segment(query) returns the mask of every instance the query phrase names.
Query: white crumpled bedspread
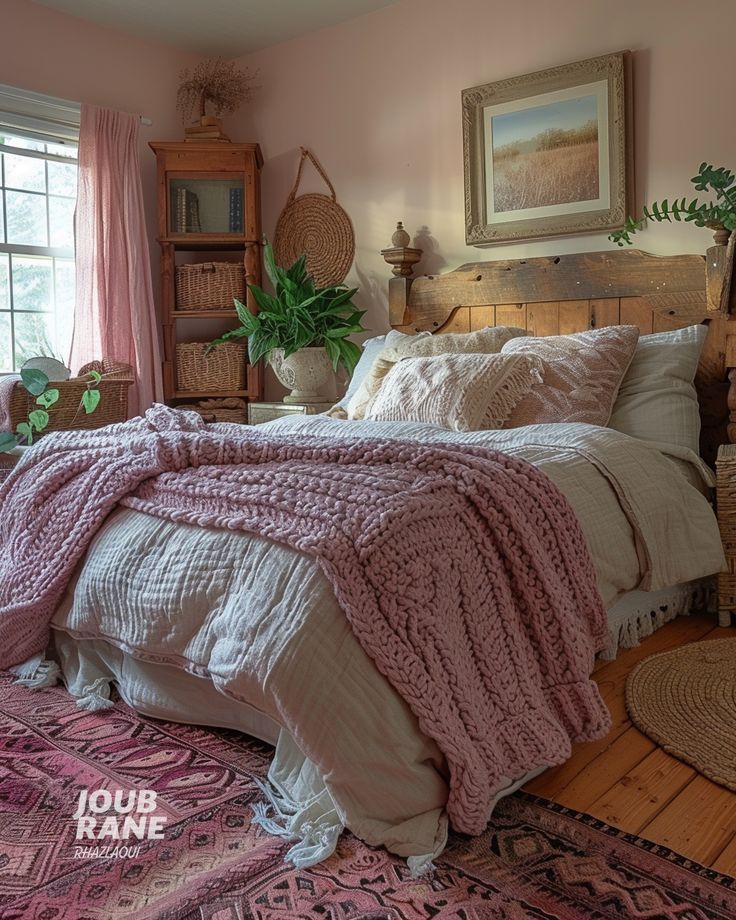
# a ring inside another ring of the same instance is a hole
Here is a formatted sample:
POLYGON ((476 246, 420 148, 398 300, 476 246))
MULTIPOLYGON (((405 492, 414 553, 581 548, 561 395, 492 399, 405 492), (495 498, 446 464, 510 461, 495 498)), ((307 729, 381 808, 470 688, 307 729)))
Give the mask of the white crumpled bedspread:
MULTIPOLYGON (((330 587, 314 560, 288 548, 254 536, 173 523, 122 508, 111 515, 94 540, 76 580, 53 620, 54 629, 75 639, 102 640, 140 660, 169 665, 212 681, 221 693, 246 703, 285 727, 271 774, 284 798, 300 803, 290 825, 300 841, 295 856, 306 864, 327 855, 342 824, 371 845, 384 845, 399 855, 417 857, 439 853, 444 845, 447 827, 442 808, 447 796, 445 764, 437 746, 419 732, 414 716, 358 645, 330 587)), ((566 495, 581 522, 596 567, 600 590, 609 608, 623 592, 637 588, 651 591, 718 572, 723 559, 716 519, 707 501, 665 455, 616 431, 584 425, 550 425, 489 432, 456 433, 417 423, 345 422, 317 416, 283 418, 269 427, 349 438, 378 436, 488 445, 521 457, 540 467, 566 495)), ((683 454, 678 458, 698 465, 697 458, 683 454)))

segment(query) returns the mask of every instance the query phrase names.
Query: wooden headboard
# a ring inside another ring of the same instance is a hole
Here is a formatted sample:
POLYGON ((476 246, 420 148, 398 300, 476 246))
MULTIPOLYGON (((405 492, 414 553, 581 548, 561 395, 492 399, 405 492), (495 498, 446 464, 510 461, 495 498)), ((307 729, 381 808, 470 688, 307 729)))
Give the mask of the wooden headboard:
POLYGON ((399 224, 392 247, 381 252, 395 274, 389 283, 389 313, 392 327, 410 333, 427 330, 435 333, 470 331, 490 325, 511 325, 526 328, 529 334, 539 336, 569 333, 616 324, 637 325, 643 334, 674 329, 697 323, 708 323, 709 329, 696 380, 702 417, 701 454, 712 466, 720 443, 736 442, 736 318, 731 317, 733 294, 729 285, 734 244, 721 237, 707 255, 655 256, 636 250, 620 250, 525 259, 468 263, 443 275, 411 278, 422 251, 408 246, 409 237, 399 224))

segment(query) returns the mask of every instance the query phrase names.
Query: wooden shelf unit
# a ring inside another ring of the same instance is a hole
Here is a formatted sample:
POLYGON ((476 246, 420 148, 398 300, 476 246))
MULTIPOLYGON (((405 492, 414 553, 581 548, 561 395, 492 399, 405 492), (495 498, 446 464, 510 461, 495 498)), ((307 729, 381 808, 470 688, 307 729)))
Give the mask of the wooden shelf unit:
MULTIPOLYGON (((258 144, 217 143, 197 142, 150 142, 157 159, 158 195, 158 239, 161 249, 161 298, 164 353, 163 368, 164 393, 166 401, 235 397, 247 400, 263 400, 263 371, 261 363, 247 368, 247 390, 183 391, 178 388, 176 377, 176 345, 180 335, 179 320, 220 320, 224 331, 237 325, 237 315, 234 309, 197 310, 176 310, 176 253, 226 252, 241 252, 245 284, 261 284, 261 260, 260 171, 263 161, 258 144), (208 191, 213 202, 206 209, 202 206, 209 199, 197 200, 202 230, 182 232, 175 224, 174 194, 180 188, 208 191), (230 192, 232 188, 242 189, 242 225, 235 230, 228 229, 231 218, 230 192)), ((257 307, 249 291, 246 300, 249 309, 257 313, 257 307)))

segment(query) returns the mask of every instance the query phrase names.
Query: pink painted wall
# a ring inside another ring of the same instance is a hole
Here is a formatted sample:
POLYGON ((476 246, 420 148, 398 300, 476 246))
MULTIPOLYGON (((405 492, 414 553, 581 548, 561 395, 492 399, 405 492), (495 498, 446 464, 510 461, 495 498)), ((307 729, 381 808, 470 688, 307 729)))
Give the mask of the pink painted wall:
MULTIPOLYGON (((545 254, 608 248, 606 235, 572 237, 482 250, 464 245, 460 89, 625 48, 635 51, 636 170, 638 200, 688 193, 688 179, 701 159, 734 166, 736 122, 732 117, 732 82, 728 68, 736 22, 736 5, 730 0, 712 0, 705 5, 689 0, 528 0, 401 0, 390 7, 243 58, 240 63, 260 69, 261 89, 254 102, 228 121, 232 139, 260 141, 266 161, 263 176, 264 229, 270 236, 294 178, 301 144, 310 147, 322 162, 355 226, 357 251, 348 283, 360 285, 359 304, 368 311, 367 323, 375 333, 387 328, 386 283, 390 271, 378 253, 386 245, 399 218, 425 252, 420 271, 444 271, 472 259, 545 254)), ((191 55, 89 24, 23 0, 2 0, 0 31, 0 82, 66 98, 147 114, 155 124, 141 131, 141 157, 153 262, 156 269, 154 158, 146 146, 149 139, 174 139, 183 136, 174 103, 179 71, 194 60, 191 55)), ((655 253, 704 251, 709 236, 690 227, 656 226, 642 234, 638 245, 655 253)), ((321 180, 308 169, 302 191, 323 191, 321 180)))
POLYGON ((156 217, 155 158, 148 146, 148 140, 183 138, 181 122, 176 110, 176 95, 179 71, 199 58, 185 52, 140 40, 128 35, 94 25, 25 0, 2 0, 2 13, 0 17, 0 83, 7 84, 73 101, 84 102, 148 116, 153 122, 152 126, 141 126, 141 164, 147 220, 154 270, 154 291, 158 295, 157 284, 159 251, 156 242, 156 217))
MULTIPOLYGON (((300 144, 310 147, 321 160, 354 224, 357 244, 356 260, 349 282, 361 285, 360 300, 373 331, 387 328, 386 282, 390 272, 378 252, 387 245, 398 218, 426 250, 421 269, 431 272, 453 268, 467 260, 604 249, 611 245, 603 234, 480 249, 465 246, 460 91, 467 87, 627 48, 635 52, 636 164, 638 199, 688 194, 688 180, 702 160, 736 167, 736 132, 730 62, 736 17, 734 0, 711 0, 706 5, 684 0, 542 0, 400 0, 395 5, 244 58, 242 62, 260 68, 261 94, 232 124, 233 136, 261 142, 266 162, 263 175, 265 232, 271 234, 294 178, 300 144)), ((640 236, 639 246, 656 253, 704 251, 710 236, 691 227, 656 226, 640 236)), ((304 191, 321 191, 324 187, 313 173, 304 191)))

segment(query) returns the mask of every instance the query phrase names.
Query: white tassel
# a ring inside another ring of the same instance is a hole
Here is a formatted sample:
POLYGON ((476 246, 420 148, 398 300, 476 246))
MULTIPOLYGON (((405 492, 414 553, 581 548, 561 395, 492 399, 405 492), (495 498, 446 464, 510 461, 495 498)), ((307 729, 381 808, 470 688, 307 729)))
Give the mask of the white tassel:
POLYGON ((316 821, 301 820, 302 815, 296 803, 286 800, 271 786, 255 778, 256 784, 267 799, 267 803, 254 803, 252 807, 254 815, 253 822, 263 828, 267 833, 297 842, 287 851, 284 858, 299 868, 306 868, 321 862, 333 853, 344 827, 337 817, 331 820, 328 814, 318 816, 316 821), (273 810, 273 816, 269 816, 269 810, 273 810))
POLYGON ((110 681, 105 678, 97 678, 92 684, 84 687, 82 693, 81 697, 77 699, 76 704, 78 708, 90 711, 100 711, 112 708, 114 704, 110 697, 110 681))
POLYGON ((60 674, 60 669, 57 663, 51 660, 46 659, 40 654, 22 664, 9 669, 17 676, 15 683, 31 689, 37 689, 55 685, 58 681, 60 674))
POLYGON ((435 867, 432 854, 420 856, 408 856, 407 862, 410 872, 412 878, 417 879, 434 871, 435 867))
POLYGON ((251 805, 254 814, 253 823, 262 827, 264 831, 275 836, 283 837, 289 839, 295 839, 295 835, 291 833, 284 827, 268 816, 268 811, 271 806, 265 803, 258 802, 251 805))

